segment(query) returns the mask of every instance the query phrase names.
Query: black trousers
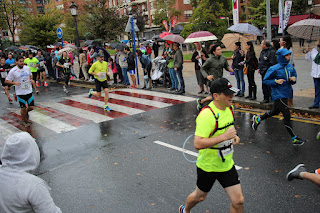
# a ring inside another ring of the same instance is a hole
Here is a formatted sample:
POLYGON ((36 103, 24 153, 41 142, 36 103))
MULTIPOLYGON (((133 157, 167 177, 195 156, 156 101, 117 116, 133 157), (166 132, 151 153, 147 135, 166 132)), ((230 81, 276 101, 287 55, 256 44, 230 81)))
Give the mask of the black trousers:
POLYGON ((291 117, 290 111, 288 105, 288 99, 277 99, 279 100, 275 100, 273 106, 272 110, 269 111, 265 113, 265 114, 260 117, 261 121, 273 116, 277 115, 281 112, 283 114, 284 120, 284 124, 287 130, 291 137, 294 137, 295 135, 292 128, 291 117))
MULTIPOLYGON (((262 83, 262 88, 263 92, 264 100, 266 100, 270 101, 271 95, 271 87, 262 83)), ((262 82, 264 77, 266 73, 266 72, 262 74, 261 73, 262 80, 262 82)))
POLYGON ((256 85, 254 78, 255 72, 255 70, 254 69, 250 69, 249 67, 247 75, 249 87, 255 87, 256 85))
POLYGON ((117 84, 117 77, 118 73, 113 73, 114 84, 117 84))

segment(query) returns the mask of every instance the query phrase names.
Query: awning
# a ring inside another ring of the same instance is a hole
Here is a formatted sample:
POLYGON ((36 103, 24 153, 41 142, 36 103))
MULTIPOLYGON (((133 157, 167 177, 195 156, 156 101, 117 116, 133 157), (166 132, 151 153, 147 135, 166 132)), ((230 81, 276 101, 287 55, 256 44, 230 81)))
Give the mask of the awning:
MULTIPOLYGON (((307 19, 309 18, 309 14, 306 14, 302 15, 291 15, 288 22, 288 26, 301 20, 307 19)), ((279 17, 274 17, 272 18, 271 19, 271 25, 275 25, 278 26, 279 24, 279 17)), ((318 19, 320 19, 320 16, 313 14, 311 14, 311 18, 318 19)))

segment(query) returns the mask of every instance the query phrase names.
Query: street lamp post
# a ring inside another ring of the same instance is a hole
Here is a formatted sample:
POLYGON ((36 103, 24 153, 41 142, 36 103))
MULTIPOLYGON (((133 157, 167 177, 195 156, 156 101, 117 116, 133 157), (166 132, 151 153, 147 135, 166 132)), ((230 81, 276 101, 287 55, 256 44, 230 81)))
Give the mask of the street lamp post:
POLYGON ((311 17, 311 10, 312 4, 312 0, 308 0, 309 14, 309 20, 311 17))
POLYGON ((79 42, 79 38, 77 24, 76 15, 77 17, 78 13, 77 9, 79 8, 77 6, 73 1, 70 6, 71 15, 74 17, 75 29, 76 40, 75 41, 76 47, 78 48, 80 47, 79 42))

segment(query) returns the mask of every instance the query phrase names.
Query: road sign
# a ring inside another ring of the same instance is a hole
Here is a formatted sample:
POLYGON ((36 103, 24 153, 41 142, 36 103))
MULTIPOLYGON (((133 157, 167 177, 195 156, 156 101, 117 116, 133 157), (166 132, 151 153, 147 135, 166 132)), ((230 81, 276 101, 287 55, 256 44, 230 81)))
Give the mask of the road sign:
MULTIPOLYGON (((132 19, 129 17, 125 30, 125 32, 130 32, 131 34, 132 30, 132 24, 130 20, 132 19)), ((135 32, 139 32, 139 29, 136 24, 136 20, 134 20, 134 26, 135 32)))
POLYGON ((57 35, 59 39, 61 39, 63 35, 63 32, 61 28, 58 28, 57 31, 57 35))

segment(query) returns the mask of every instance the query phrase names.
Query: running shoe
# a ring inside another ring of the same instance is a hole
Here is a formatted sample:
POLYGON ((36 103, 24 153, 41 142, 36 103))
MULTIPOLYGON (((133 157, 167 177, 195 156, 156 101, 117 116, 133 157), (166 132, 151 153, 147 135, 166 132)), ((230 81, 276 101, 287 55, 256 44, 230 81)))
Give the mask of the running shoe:
POLYGON ((88 94, 88 98, 91 98, 93 91, 93 89, 90 89, 88 94))
POLYGON ((36 81, 36 86, 39 87, 40 87, 40 85, 38 81, 36 81))
POLYGON ((320 174, 320 168, 319 168, 315 170, 315 174, 320 174))
POLYGON ((296 136, 292 138, 292 142, 294 146, 299 146, 303 145, 306 141, 306 140, 299 138, 296 136))
POLYGON ((197 110, 200 112, 202 108, 201 100, 199 97, 196 101, 197 105, 197 110))
POLYGON ((46 82, 44 82, 44 86, 47 87, 48 87, 48 83, 46 82))
POLYGON ((39 92, 40 91, 36 90, 36 94, 39 94, 39 92))
POLYGON ((292 181, 294 179, 298 179, 303 180, 303 179, 300 175, 301 172, 306 172, 305 166, 304 164, 300 164, 298 165, 292 170, 287 174, 286 178, 288 181, 292 181))
POLYGON ((14 99, 17 103, 17 98, 16 94, 13 94, 14 99))
POLYGON ((106 111, 111 111, 111 110, 106 104, 104 107, 105 112, 106 111))
POLYGON ((68 93, 68 91, 65 85, 63 85, 63 91, 66 93, 68 93))
POLYGON ((136 88, 132 85, 129 87, 132 89, 136 88))
POLYGON ((11 98, 9 96, 8 100, 11 105, 12 103, 13 102, 11 98))
POLYGON ((136 86, 135 84, 134 88, 138 88, 137 84, 136 86))
POLYGON ((182 204, 179 208, 179 213, 185 213, 184 208, 185 210, 185 206, 183 205, 182 204))
POLYGON ((261 122, 260 117, 260 115, 254 115, 253 118, 252 124, 252 128, 253 130, 257 130, 258 127, 261 122))

